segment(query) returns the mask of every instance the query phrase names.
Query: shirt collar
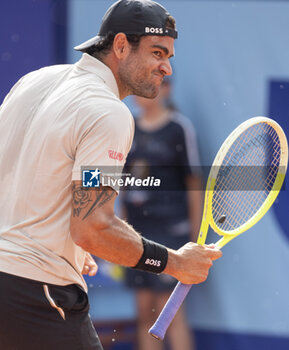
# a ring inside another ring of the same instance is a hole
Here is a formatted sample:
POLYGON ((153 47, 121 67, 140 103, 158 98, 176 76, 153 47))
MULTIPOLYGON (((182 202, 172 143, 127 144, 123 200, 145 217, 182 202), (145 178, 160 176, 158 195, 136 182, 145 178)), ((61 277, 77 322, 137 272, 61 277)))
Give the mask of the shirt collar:
POLYGON ((79 68, 90 72, 97 75, 97 76, 101 78, 104 82, 112 91, 118 98, 120 98, 119 93, 119 92, 116 80, 110 68, 103 63, 97 59, 85 53, 84 53, 81 58, 76 64, 79 68))

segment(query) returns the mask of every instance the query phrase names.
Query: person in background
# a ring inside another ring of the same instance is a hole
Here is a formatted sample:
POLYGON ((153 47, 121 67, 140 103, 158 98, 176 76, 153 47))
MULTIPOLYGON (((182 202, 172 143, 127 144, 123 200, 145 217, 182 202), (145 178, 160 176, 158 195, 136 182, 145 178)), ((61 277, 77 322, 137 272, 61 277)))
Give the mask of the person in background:
MULTIPOLYGON (((126 162, 125 171, 134 176, 144 178, 148 176, 165 180, 168 186, 163 190, 155 190, 135 189, 122 192, 121 199, 123 214, 129 223, 145 237, 172 248, 177 249, 189 241, 196 241, 200 225, 202 209, 202 199, 199 155, 194 128, 190 120, 179 113, 174 106, 171 99, 171 78, 165 77, 161 86, 159 94, 155 99, 148 99, 141 97, 135 97, 135 102, 141 110, 141 114, 136 120, 134 141, 126 162)), ((141 271, 127 269, 126 274, 126 284, 130 287, 136 289, 136 294, 138 313, 138 350, 159 350, 163 348, 163 344, 148 335, 147 331, 153 323, 167 300, 176 283, 175 279, 168 275, 158 275, 145 273, 141 271)), ((195 349, 194 341, 187 323, 183 307, 181 307, 168 331, 168 337, 172 350, 190 350, 195 349)))

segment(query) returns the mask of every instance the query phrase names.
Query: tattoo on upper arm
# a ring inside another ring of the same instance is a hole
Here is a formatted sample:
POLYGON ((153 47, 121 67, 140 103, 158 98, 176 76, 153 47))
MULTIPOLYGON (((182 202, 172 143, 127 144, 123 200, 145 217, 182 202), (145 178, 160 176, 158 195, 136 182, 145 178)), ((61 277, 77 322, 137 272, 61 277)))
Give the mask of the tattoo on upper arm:
POLYGON ((77 185, 73 184, 72 192, 73 196, 73 216, 79 216, 82 210, 84 209, 92 202, 91 195, 90 191, 83 189, 84 188, 80 185, 77 185))
POLYGON ((107 187, 102 187, 101 185, 99 189, 84 189, 81 185, 77 185, 73 184, 72 192, 73 194, 73 217, 79 217, 81 213, 84 209, 88 209, 82 219, 83 220, 89 216, 96 208, 100 208, 114 196, 114 191, 109 191, 107 187), (97 194, 95 199, 93 193, 97 194))

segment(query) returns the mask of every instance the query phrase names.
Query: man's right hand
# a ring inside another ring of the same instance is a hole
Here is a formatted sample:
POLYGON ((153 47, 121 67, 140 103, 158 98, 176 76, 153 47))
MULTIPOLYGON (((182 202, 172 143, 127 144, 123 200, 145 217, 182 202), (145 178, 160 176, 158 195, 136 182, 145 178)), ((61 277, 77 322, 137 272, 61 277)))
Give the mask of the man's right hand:
MULTIPOLYGON (((135 266, 142 255, 143 247, 140 235, 129 225, 114 215, 114 203, 116 195, 115 191, 108 187, 101 186, 97 189, 93 189, 87 190, 82 188, 81 181, 74 181, 72 185, 72 211, 70 228, 70 232, 74 242, 88 252, 103 259, 113 263, 131 267, 135 266)), ((185 245, 178 250, 174 250, 168 249, 168 262, 164 272, 174 277, 183 283, 188 284, 195 284, 203 282, 207 277, 209 268, 212 266, 212 261, 221 257, 222 253, 212 245, 207 245, 201 246, 191 242, 185 245)))
POLYGON ((213 261, 221 257, 222 256, 222 252, 214 247, 214 245, 204 245, 202 246, 195 243, 189 242, 182 247, 176 251, 169 249, 169 256, 167 265, 164 273, 170 274, 181 282, 185 284, 196 284, 206 281, 210 267, 213 265, 213 261))

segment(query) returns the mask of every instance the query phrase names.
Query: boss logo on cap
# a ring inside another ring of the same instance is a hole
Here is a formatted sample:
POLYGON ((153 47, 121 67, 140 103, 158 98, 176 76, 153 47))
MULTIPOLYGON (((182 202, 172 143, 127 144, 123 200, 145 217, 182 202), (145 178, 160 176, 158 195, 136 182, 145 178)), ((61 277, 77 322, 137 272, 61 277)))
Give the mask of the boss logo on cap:
POLYGON ((163 28, 149 27, 145 27, 145 31, 146 33, 159 34, 163 34, 163 28))

